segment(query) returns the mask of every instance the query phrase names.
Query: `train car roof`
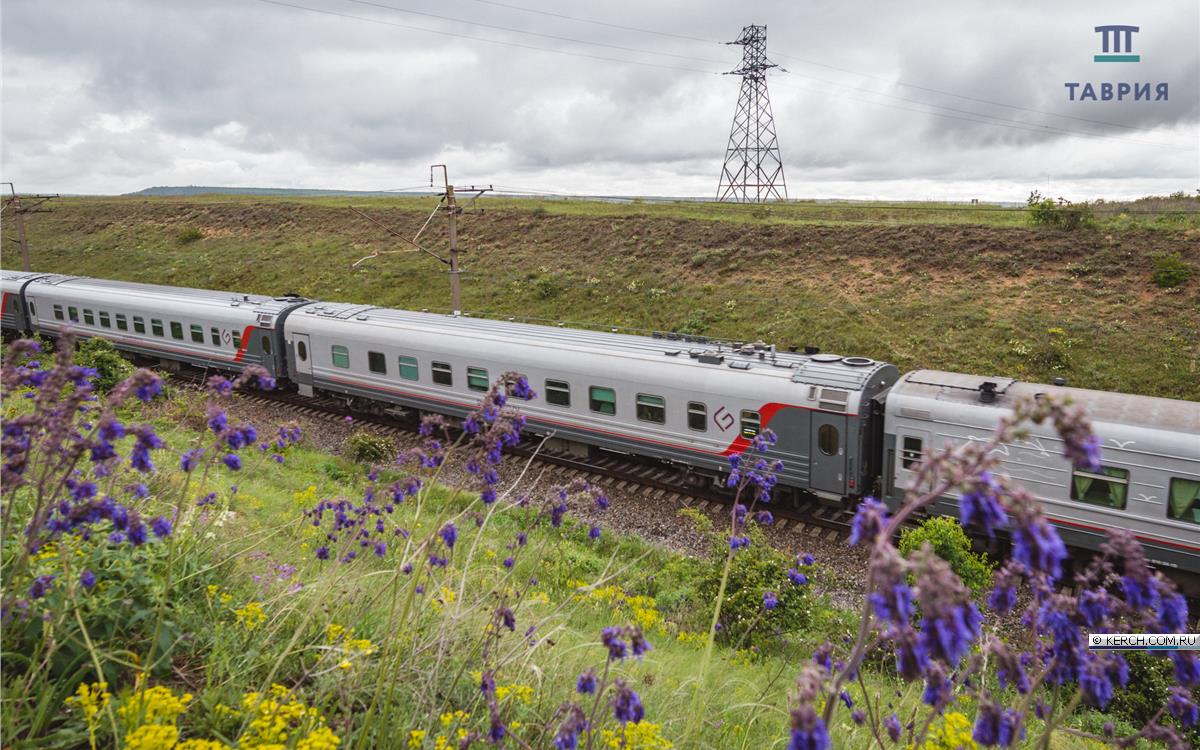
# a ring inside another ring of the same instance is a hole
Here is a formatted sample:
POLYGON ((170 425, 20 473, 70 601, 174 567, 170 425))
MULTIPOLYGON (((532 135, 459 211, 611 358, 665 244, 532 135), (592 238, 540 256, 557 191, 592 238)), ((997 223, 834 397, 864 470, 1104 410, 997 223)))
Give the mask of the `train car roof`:
POLYGON ((735 348, 734 343, 701 337, 683 337, 677 334, 662 334, 661 338, 632 334, 543 325, 504 320, 408 311, 362 305, 320 302, 302 308, 291 320, 298 324, 331 330, 346 326, 359 326, 399 334, 404 331, 474 337, 492 341, 503 340, 514 345, 556 346, 581 350, 594 355, 685 363, 710 369, 715 366, 802 383, 861 392, 879 368, 889 365, 866 358, 823 354, 809 355, 778 351, 762 342, 744 343, 735 348))
MULTIPOLYGON (((46 285, 86 293, 115 294, 128 298, 137 298, 145 302, 155 302, 165 300, 174 303, 193 304, 210 307, 232 308, 256 314, 273 315, 288 306, 305 300, 293 296, 275 297, 255 294, 233 293, 222 291, 131 282, 62 275, 51 275, 34 281, 33 285, 46 285)), ((30 286, 30 293, 36 293, 37 286, 30 286)))
POLYGON ((888 397, 909 395, 952 404, 1010 409, 1016 400, 1036 398, 1045 394, 1067 398, 1084 408, 1089 418, 1095 422, 1119 423, 1192 434, 1200 441, 1200 403, 1166 398, 1024 382, 1005 377, 985 376, 930 370, 916 370, 903 375, 888 397), (991 403, 980 401, 984 383, 992 383, 996 399, 991 403))

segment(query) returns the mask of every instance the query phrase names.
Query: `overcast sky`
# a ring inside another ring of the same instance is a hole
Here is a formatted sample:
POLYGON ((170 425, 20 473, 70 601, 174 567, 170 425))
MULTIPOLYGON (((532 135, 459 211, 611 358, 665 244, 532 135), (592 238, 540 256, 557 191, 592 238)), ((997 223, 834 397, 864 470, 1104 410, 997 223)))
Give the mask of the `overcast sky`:
POLYGON ((1193 0, 1021 2, 786 0, 736 4, 727 0, 593 0, 277 0, 322 12, 250 0, 1 0, 3 78, 0 170, 23 191, 121 193, 161 184, 386 190, 427 184, 430 163, 448 162, 455 182, 588 194, 711 195, 715 190, 741 79, 718 74, 738 66, 742 48, 705 40, 733 40, 747 23, 768 25, 768 54, 789 72, 773 72, 768 81, 791 197, 924 198, 1023 200, 1031 189, 1072 198, 1123 197, 1200 189, 1200 4, 1193 0), (1069 101, 1064 82, 1168 83, 1169 101, 1069 101), (1133 47, 1139 63, 1095 63, 1101 40, 1093 26, 1136 24, 1133 47))

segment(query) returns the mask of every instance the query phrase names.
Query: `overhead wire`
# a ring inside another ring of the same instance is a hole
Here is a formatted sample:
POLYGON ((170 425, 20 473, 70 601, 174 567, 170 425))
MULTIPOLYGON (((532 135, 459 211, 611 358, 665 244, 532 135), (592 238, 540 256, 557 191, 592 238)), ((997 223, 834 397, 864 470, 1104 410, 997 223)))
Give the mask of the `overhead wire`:
MULTIPOLYGON (((828 91, 792 86, 798 90, 825 96, 841 97, 852 101, 978 124, 1044 134, 1048 133, 1124 141, 1161 148, 1192 151, 1198 147, 1135 140, 1124 136, 1069 129, 1048 124, 1032 123, 901 97, 795 72, 799 77, 850 90, 855 93, 882 97, 930 109, 915 109, 828 91)), ((256 0, 257 2, 348 19, 505 46, 639 66, 716 75, 715 71, 597 55, 452 32, 443 30, 397 23, 379 19, 289 3, 282 0, 256 0)), ((571 37, 544 34, 415 11, 368 0, 344 0, 352 3, 458 23, 477 25, 481 27, 627 51, 711 62, 718 61, 576 39, 571 37)), ((514 9, 536 11, 511 5, 514 9)), ((572 20, 589 21, 572 17, 572 20)))
POLYGON ((572 43, 599 47, 629 52, 673 58, 697 62, 703 62, 724 65, 726 61, 623 46, 609 43, 592 41, 570 37, 503 26, 409 9, 370 0, 342 0, 346 2, 401 13, 485 28, 572 43))
POLYGON ((632 60, 557 49, 510 41, 487 38, 443 30, 398 23, 384 20, 291 3, 280 0, 254 0, 257 2, 330 16, 421 32, 516 48, 546 52, 603 61, 634 65, 645 67, 715 75, 715 71, 710 71, 673 65, 632 60))

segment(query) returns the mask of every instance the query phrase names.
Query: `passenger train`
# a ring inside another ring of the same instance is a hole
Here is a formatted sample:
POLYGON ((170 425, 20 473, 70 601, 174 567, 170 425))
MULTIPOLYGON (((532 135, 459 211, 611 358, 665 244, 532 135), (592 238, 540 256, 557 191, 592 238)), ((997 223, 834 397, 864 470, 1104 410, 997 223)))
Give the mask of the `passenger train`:
MULTIPOLYGON (((1063 458, 1059 439, 1050 426, 1034 427, 1027 440, 1001 446, 1001 469, 1035 494, 1070 545, 1095 550, 1109 527, 1131 529, 1157 565, 1200 574, 1200 403, 926 370, 901 374, 894 365, 862 357, 780 350, 765 343, 730 343, 668 333, 643 336, 382 308, 376 306, 171 287, 52 274, 0 271, 2 325, 6 334, 33 333, 55 337, 69 325, 82 336, 103 336, 125 353, 175 369, 183 365, 230 372, 257 363, 304 396, 335 395, 352 408, 379 413, 433 412, 463 417, 503 371, 527 375, 538 396, 522 406, 531 433, 550 436, 558 448, 582 453, 603 449, 685 465, 693 475, 720 481, 730 454, 741 451, 767 426, 779 436, 771 454, 784 462, 777 491, 781 502, 813 496, 832 503, 851 503, 871 493, 898 504, 922 454, 933 446, 987 439, 1015 399, 1046 394, 1068 396, 1086 409, 1103 444, 1103 468, 1098 472, 1079 471, 1063 458)), ((956 497, 940 498, 936 511, 956 513, 956 497)))

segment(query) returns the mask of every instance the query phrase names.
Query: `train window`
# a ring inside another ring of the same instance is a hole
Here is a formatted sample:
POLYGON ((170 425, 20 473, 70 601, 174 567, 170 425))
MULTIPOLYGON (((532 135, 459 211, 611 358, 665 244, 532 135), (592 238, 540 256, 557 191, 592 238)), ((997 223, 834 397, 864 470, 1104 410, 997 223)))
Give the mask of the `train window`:
POLYGON ((1128 490, 1128 470, 1102 467, 1101 473, 1097 473, 1075 470, 1072 477, 1071 500, 1118 509, 1125 509, 1128 490))
POLYGON ((589 393, 590 409, 595 412, 608 415, 616 415, 616 398, 614 389, 605 387, 590 386, 589 393))
POLYGON ((240 332, 233 330, 232 335, 233 344, 234 348, 240 352, 242 348, 242 336, 240 332))
POLYGON ((264 334, 261 338, 261 346, 264 354, 270 355, 271 351, 271 343, 270 336, 264 334))
POLYGON ((204 334, 202 325, 192 324, 190 327, 190 334, 192 342, 203 344, 205 340, 204 338, 204 334))
POLYGON ((96 325, 95 324, 95 319, 93 311, 89 309, 83 309, 83 315, 85 324, 92 326, 96 325))
POLYGON ((128 330, 128 326, 127 317, 123 314, 115 314, 115 321, 117 329, 125 331, 128 330))
POLYGON ((32 318, 36 319, 37 316, 35 304, 30 300, 29 305, 30 313, 32 318))
POLYGON ((135 332, 145 334, 145 323, 143 318, 139 316, 133 316, 132 320, 133 326, 135 332))
POLYGON ((55 304, 53 307, 53 312, 55 319, 60 320, 64 320, 64 313, 62 305, 55 304))
POLYGON ((368 367, 371 372, 382 374, 386 374, 387 370, 386 363, 386 358, 384 354, 379 352, 368 351, 368 367))
POLYGON ((332 345, 331 352, 333 365, 340 368, 350 368, 349 353, 347 347, 339 345, 332 345))
POLYGON ((741 410, 741 433, 743 437, 751 439, 757 436, 761 430, 761 418, 759 412, 748 410, 741 410))
POLYGON ((922 439, 918 437, 904 436, 902 445, 901 456, 902 468, 909 469, 915 465, 920 463, 922 459, 923 448, 922 439))
POLYGON ((296 345, 297 356, 300 361, 307 361, 308 358, 306 342, 302 341, 298 341, 296 345))
POLYGON ((1169 491, 1168 514, 1170 518, 1200 524, 1200 480, 1191 480, 1180 478, 1172 478, 1170 482, 1169 491))
POLYGON ((636 398, 636 416, 639 420, 661 424, 665 424, 665 399, 660 396, 640 394, 636 398))
POLYGON ((151 325, 152 331, 155 336, 162 337, 164 336, 164 329, 163 322, 158 319, 151 319, 151 325))
POLYGON ((78 309, 71 305, 68 309, 68 316, 70 321, 77 323, 79 322, 79 318, 78 309))
POLYGON ((218 347, 221 346, 221 341, 220 332, 217 327, 210 327, 210 336, 211 344, 218 347))
POLYGON ((695 402, 689 402, 687 406, 687 421, 689 429, 700 431, 707 431, 707 409, 705 403, 695 402))
POLYGON ((411 380, 415 381, 419 379, 418 362, 415 357, 407 356, 400 356, 398 360, 399 364, 399 374, 402 379, 411 380))
POLYGON ((447 386, 453 386, 452 370, 450 364, 439 362, 432 362, 432 378, 434 383, 447 386))
POLYGON ((545 396, 547 403, 554 405, 565 407, 570 407, 570 386, 566 381, 554 380, 545 380, 545 396))
POLYGON ((836 427, 830 424, 823 424, 818 431, 818 448, 824 455, 833 456, 838 453, 839 445, 839 433, 836 427))
POLYGON ((184 338, 182 324, 176 321, 169 321, 171 335, 173 338, 181 340, 184 338))
POLYGON ((467 367, 467 383, 469 389, 479 391, 487 391, 490 386, 490 381, 488 372, 485 368, 471 367, 467 367))
POLYGON ((109 313, 101 310, 98 314, 99 318, 99 322, 101 326, 107 328, 111 328, 111 319, 109 313))

